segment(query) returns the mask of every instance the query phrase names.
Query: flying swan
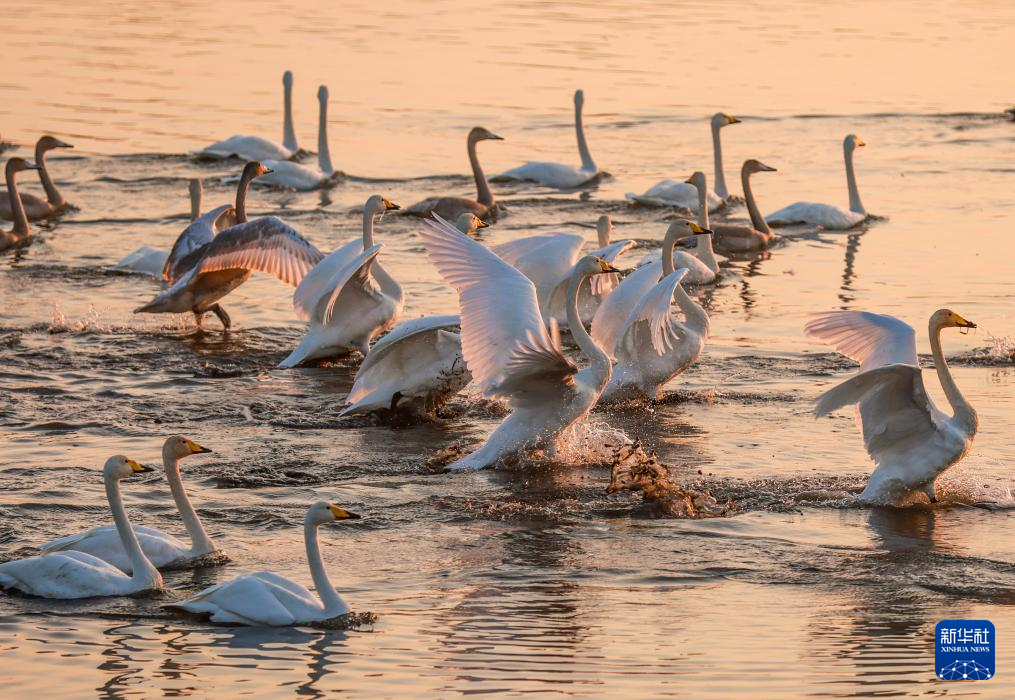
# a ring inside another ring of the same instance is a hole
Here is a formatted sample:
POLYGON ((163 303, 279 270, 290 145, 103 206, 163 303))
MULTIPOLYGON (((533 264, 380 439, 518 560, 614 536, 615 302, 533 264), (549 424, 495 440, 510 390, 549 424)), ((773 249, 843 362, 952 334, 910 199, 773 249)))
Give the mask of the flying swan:
POLYGON ((806 202, 797 202, 787 206, 767 216, 767 221, 774 226, 780 226, 796 224, 806 224, 832 230, 845 230, 853 227, 864 221, 868 215, 859 195, 853 163, 854 150, 865 145, 856 135, 850 134, 845 137, 843 144, 845 166, 849 200, 849 210, 834 205, 806 202))

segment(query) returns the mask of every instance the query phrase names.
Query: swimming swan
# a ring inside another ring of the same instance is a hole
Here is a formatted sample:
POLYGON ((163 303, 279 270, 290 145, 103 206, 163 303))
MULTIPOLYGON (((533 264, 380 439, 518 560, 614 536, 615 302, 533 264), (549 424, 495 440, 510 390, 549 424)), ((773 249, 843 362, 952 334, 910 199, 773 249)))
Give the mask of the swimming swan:
POLYGON ((318 166, 314 167, 293 162, 289 160, 265 160, 264 164, 271 171, 258 180, 259 184, 277 187, 289 188, 300 191, 308 191, 332 186, 335 182, 335 178, 342 174, 335 171, 331 160, 327 132, 327 111, 329 95, 327 86, 321 85, 318 92, 319 108, 318 150, 318 166))
MULTIPOLYGON (((21 193, 21 199, 29 221, 35 221, 53 218, 66 212, 67 202, 59 191, 49 174, 46 161, 46 152, 58 148, 74 148, 71 144, 59 140, 46 134, 37 141, 35 149, 35 162, 38 167, 40 179, 46 194, 46 200, 29 193, 21 193)), ((13 210, 9 202, 9 198, 0 193, 0 219, 13 220, 13 210)))
MULTIPOLYGON (((697 221, 699 228, 709 232, 694 235, 693 251, 675 250, 673 254, 673 269, 686 268, 687 273, 680 284, 690 286, 710 284, 716 281, 720 269, 713 246, 708 209, 700 205, 697 209, 697 221)), ((696 171, 687 182, 694 185, 698 192, 699 204, 704 204, 707 188, 704 172, 696 171)), ((638 267, 659 262, 662 254, 660 250, 648 254, 639 261, 638 267)), ((680 222, 674 222, 678 225, 671 224, 670 229, 676 231, 680 230, 680 222)))
POLYGON ((762 216, 755 200, 749 178, 755 172, 776 172, 775 168, 766 165, 755 159, 747 159, 741 168, 741 180, 747 207, 752 225, 738 224, 719 224, 712 226, 712 244, 716 251, 726 254, 754 252, 767 248, 772 238, 771 229, 762 216))
MULTIPOLYGON (((210 449, 205 448, 182 436, 172 436, 164 442, 162 452, 165 474, 172 496, 191 541, 190 546, 173 536, 155 529, 139 525, 131 526, 145 555, 157 568, 180 564, 214 553, 218 551, 207 534, 199 517, 189 499, 181 478, 179 462, 182 458, 195 454, 210 453, 210 449)), ((58 538, 41 545, 39 549, 44 553, 73 551, 86 553, 111 564, 128 574, 132 571, 131 559, 126 550, 115 525, 102 525, 79 533, 58 538)))
POLYGON ((130 524, 120 494, 119 481, 136 474, 153 470, 121 455, 109 457, 104 466, 103 475, 106 493, 117 531, 135 574, 129 576, 113 565, 87 553, 74 551, 56 552, 0 564, 0 587, 13 588, 30 595, 54 599, 75 599, 99 596, 114 596, 129 595, 143 591, 162 589, 163 583, 160 573, 146 557, 130 524))
POLYGON ((480 469, 514 456, 540 442, 553 444, 558 436, 588 413, 610 378, 610 359, 585 332, 577 311, 578 288, 592 275, 618 271, 606 262, 588 255, 575 266, 568 291, 568 321, 574 341, 590 360, 590 365, 580 371, 563 353, 557 332, 549 333, 539 310, 534 283, 483 245, 471 239, 440 218, 424 220, 423 238, 431 259, 444 279, 460 293, 462 349, 468 368, 486 396, 507 398, 514 411, 495 429, 482 447, 447 467, 452 470, 480 469))
POLYGON ((485 221, 496 221, 500 213, 500 208, 496 203, 488 182, 478 161, 476 146, 478 142, 485 140, 504 140, 481 126, 470 130, 467 139, 467 150, 477 190, 477 201, 459 197, 434 197, 415 203, 406 210, 408 214, 425 217, 435 213, 445 219, 454 220, 464 213, 471 213, 485 221))
POLYGON ((599 171, 589 152, 583 128, 582 112, 584 101, 583 90, 577 90, 574 95, 575 126, 578 148, 581 161, 580 167, 550 162, 530 162, 507 171, 493 178, 494 181, 533 181, 558 189, 572 189, 580 187, 600 178, 604 173, 599 171))
POLYGON ((291 368, 309 360, 347 354, 358 349, 365 357, 369 352, 369 344, 372 339, 393 326, 402 308, 404 296, 401 286, 386 271, 376 259, 383 245, 373 243, 375 218, 387 211, 398 210, 398 206, 380 195, 372 195, 364 206, 362 239, 355 239, 341 246, 314 266, 294 292, 294 307, 299 318, 310 321, 310 328, 298 345, 277 367, 291 368))
POLYGON ((833 230, 843 230, 851 228, 865 220, 868 215, 859 195, 853 163, 853 157, 855 149, 866 145, 856 135, 850 134, 845 137, 843 144, 845 166, 849 199, 849 210, 834 205, 805 202, 796 202, 771 214, 765 218, 771 224, 777 226, 796 224, 806 224, 833 230))
POLYGON ((849 404, 855 404, 866 449, 876 466, 859 500, 869 503, 894 505, 921 491, 936 503, 935 481, 945 470, 962 459, 969 450, 978 427, 977 413, 961 394, 949 370, 942 351, 940 336, 944 328, 974 329, 977 325, 946 309, 940 309, 929 318, 929 335, 934 364, 945 395, 954 413, 949 416, 937 408, 926 392, 917 354, 914 329, 895 317, 867 312, 835 311, 817 315, 805 327, 805 333, 829 344, 838 352, 860 363, 859 374, 841 383, 817 398, 814 415, 820 417, 849 404))
POLYGON ((348 519, 360 519, 359 515, 320 500, 310 507, 304 519, 304 537, 310 572, 316 591, 316 595, 300 584, 273 572, 265 571, 243 574, 232 580, 209 587, 190 599, 165 605, 165 607, 208 616, 214 622, 256 626, 285 626, 324 621, 349 613, 349 608, 331 584, 324 566, 318 539, 318 530, 321 525, 348 519))
POLYGON ((17 188, 16 177, 18 172, 38 169, 38 166, 18 157, 9 158, 5 167, 5 172, 9 205, 13 213, 13 228, 9 231, 0 231, 0 252, 26 245, 30 242, 31 232, 26 214, 17 188))
POLYGON ((236 158, 247 161, 286 160, 297 154, 299 149, 293 126, 292 107, 292 97, 293 77, 292 72, 287 70, 283 75, 284 95, 284 139, 281 145, 259 136, 235 135, 207 147, 195 154, 200 158, 213 158, 217 159, 236 158))

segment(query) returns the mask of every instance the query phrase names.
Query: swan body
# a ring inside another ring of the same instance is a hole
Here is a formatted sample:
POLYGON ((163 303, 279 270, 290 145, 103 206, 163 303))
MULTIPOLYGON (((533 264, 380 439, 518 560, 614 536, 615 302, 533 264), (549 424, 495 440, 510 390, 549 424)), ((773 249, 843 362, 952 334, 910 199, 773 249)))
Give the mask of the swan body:
POLYGON ((584 94, 582 90, 577 90, 574 95, 575 127, 581 166, 574 166, 551 162, 529 162, 498 175, 494 180, 501 181, 531 181, 559 189, 575 189, 599 179, 604 174, 598 169, 589 152, 583 127, 582 112, 584 101, 584 94))
POLYGON ((224 159, 237 158, 247 161, 286 160, 297 154, 299 150, 293 125, 292 110, 292 95, 293 77, 291 71, 286 70, 283 76, 284 96, 284 134, 283 143, 279 144, 263 137, 244 135, 235 135, 206 147, 196 154, 200 158, 224 159))
POLYGON ((477 190, 477 200, 459 197, 432 197, 416 203, 407 208, 406 213, 417 216, 426 217, 436 214, 448 220, 455 220, 463 214, 470 213, 485 221, 496 221, 500 213, 500 208, 496 203, 488 182, 480 165, 477 154, 477 144, 484 140, 504 140, 481 126, 472 128, 467 137, 467 151, 477 190))
POLYGON ((26 245, 30 242, 31 232, 27 216, 20 197, 16 181, 17 173, 29 170, 38 169, 38 166, 20 158, 9 158, 5 167, 5 173, 9 205, 13 213, 13 228, 9 231, 0 231, 0 252, 26 245))
MULTIPOLYGON (((673 250, 673 268, 678 269, 683 268, 687 270, 681 284, 685 286, 705 285, 714 283, 718 277, 720 268, 712 244, 713 233, 709 232, 693 236, 693 251, 673 250)), ((697 221, 701 230, 710 231, 709 214, 707 207, 702 206, 707 195, 707 187, 704 173, 697 170, 688 181, 697 189, 699 203, 697 221)), ((639 267, 661 261, 662 250, 645 255, 638 264, 639 267)), ((676 227, 670 226, 677 231, 682 225, 678 222, 676 227)))
POLYGON ((114 596, 129 595, 143 591, 162 589, 162 578, 155 566, 147 559, 130 524, 120 495, 119 482, 136 473, 154 471, 120 455, 107 459, 103 473, 106 491, 116 528, 134 572, 129 576, 111 564, 86 552, 72 551, 59 551, 0 564, 0 587, 15 589, 30 595, 54 599, 75 599, 100 596, 114 596))
POLYGON ((318 153, 318 166, 314 167, 282 159, 272 159, 264 161, 264 165, 271 171, 258 180, 259 184, 303 191, 308 191, 328 187, 334 184, 337 173, 332 164, 327 134, 327 111, 329 94, 327 87, 322 85, 318 90, 319 110, 318 153))
POLYGON ((516 456, 542 442, 552 446, 561 433, 588 414, 610 377, 610 359, 588 336, 577 313, 578 288, 592 275, 617 271, 606 262, 587 255, 574 269, 568 292, 568 322, 577 345, 590 358, 590 365, 580 371, 563 353, 557 332, 550 333, 539 310, 534 283, 487 248, 464 235, 440 218, 425 221, 424 242, 439 273, 460 293, 462 350, 468 367, 486 397, 507 399, 514 410, 496 429, 481 448, 448 466, 452 470, 479 469, 516 456))
POLYGON ((767 216, 766 221, 775 226, 780 226, 796 224, 806 224, 832 230, 844 230, 854 227, 869 217, 859 195, 853 163, 853 157, 855 149, 866 145, 855 134, 846 135, 843 145, 845 166, 849 199, 849 209, 827 204, 806 202, 797 202, 787 206, 767 216))
MULTIPOLYGON (((165 441, 163 448, 163 463, 172 494, 192 542, 188 545, 176 537, 152 528, 136 525, 131 526, 146 557, 158 568, 175 565, 216 552, 216 548, 208 536, 186 493, 180 474, 179 460, 185 456, 212 452, 181 436, 173 436, 165 441)), ((109 563, 128 574, 132 572, 131 559, 123 544, 115 525, 104 525, 49 541, 38 548, 44 553, 76 551, 83 552, 109 563)))
POLYGON ((318 539, 318 529, 323 524, 361 517, 337 506, 321 501, 310 507, 304 521, 304 538, 311 575, 316 589, 316 595, 301 584, 269 571, 265 571, 243 574, 229 581, 211 586, 190 599, 166 605, 165 607, 208 616, 212 622, 253 626, 286 626, 325 621, 349 613, 349 608, 331 584, 324 566, 318 539))
POLYGON ((399 411, 417 415, 432 415, 472 380, 462 354, 460 331, 460 317, 456 315, 417 318, 401 323, 374 345, 360 366, 347 400, 349 404, 340 415, 390 411, 399 411))
MULTIPOLYGON (((58 148, 74 148, 71 144, 59 140, 46 134, 37 141, 35 149, 35 162, 38 167, 40 179, 46 194, 44 199, 30 193, 21 193, 21 199, 28 220, 33 222, 53 218, 64 213, 67 208, 67 202, 59 191, 49 174, 46 159, 46 152, 58 148)), ((8 197, 4 193, 0 193, 0 219, 13 220, 14 213, 8 197)))
POLYGON ((739 224, 719 224, 712 227, 713 235, 712 244, 717 251, 725 254, 748 253, 766 249, 772 239, 772 233, 768 224, 761 215, 751 188, 750 177, 754 172, 776 172, 775 168, 766 165, 754 159, 747 159, 741 168, 741 177, 746 203, 751 221, 751 225, 739 224))
POLYGON ((400 208, 380 195, 372 195, 364 207, 362 242, 358 239, 345 244, 323 259, 307 274, 294 293, 294 306, 300 318, 311 321, 308 332, 290 355, 279 364, 279 368, 291 368, 310 360, 346 354, 358 350, 366 357, 372 339, 393 326, 403 306, 404 294, 402 288, 384 269, 376 259, 383 245, 373 245, 374 221, 379 214, 400 208))
POLYGON ((924 492, 932 502, 936 502, 935 481, 940 474, 963 458, 970 448, 978 427, 977 413, 959 392, 945 360, 939 339, 943 328, 976 328, 975 324, 945 308, 932 314, 929 324, 930 340, 936 371, 953 412, 951 417, 937 408, 926 392, 917 354, 914 329, 895 317, 867 312, 835 311, 818 315, 806 325, 804 332, 831 345, 835 350, 860 363, 860 373, 824 393, 815 404, 815 416, 820 417, 846 405, 854 404, 866 449, 876 466, 860 496, 861 501, 874 504, 896 505, 915 493, 924 492))

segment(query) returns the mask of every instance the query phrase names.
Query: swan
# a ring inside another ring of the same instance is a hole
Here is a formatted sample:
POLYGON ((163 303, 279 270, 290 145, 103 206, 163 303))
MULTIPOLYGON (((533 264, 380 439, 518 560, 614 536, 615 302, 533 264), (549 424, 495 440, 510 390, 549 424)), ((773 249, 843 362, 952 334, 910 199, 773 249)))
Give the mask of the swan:
POLYGON ((358 238, 346 243, 316 264, 298 286, 294 294, 294 306, 299 318, 310 321, 310 328, 298 345, 277 367, 291 368, 310 360, 335 356, 357 350, 367 356, 371 339, 393 326, 402 308, 404 297, 403 289, 376 260, 382 246, 373 242, 375 218, 387 211, 400 209, 397 205, 380 195, 372 195, 364 205, 362 244, 358 238))
POLYGON ((327 134, 327 109, 329 96, 328 87, 321 85, 318 92, 319 108, 318 152, 318 166, 314 167, 297 163, 287 160, 265 160, 264 165, 272 171, 259 179, 258 184, 276 187, 289 188, 300 191, 308 191, 332 186, 335 182, 336 177, 342 175, 334 169, 331 160, 327 134))
POLYGON ((843 144, 845 167, 849 198, 849 210, 829 204, 798 202, 787 206, 767 216, 766 220, 771 224, 777 226, 796 224, 805 224, 833 230, 844 230, 854 227, 866 219, 868 215, 859 195, 853 163, 854 149, 867 145, 854 134, 845 136, 843 144))
MULTIPOLYGON (((702 206, 698 206, 697 225, 703 230, 694 236, 693 252, 678 250, 673 252, 673 265, 675 269, 684 268, 688 270, 682 282, 684 286, 706 285, 716 281, 720 269, 712 243, 713 235, 710 228, 708 209, 702 206)), ((698 189, 699 205, 705 201, 707 187, 704 172, 696 171, 687 182, 692 184, 698 189)), ((663 252, 659 250, 648 254, 639 261, 638 267, 659 262, 663 252)), ((667 233, 680 231, 683 224, 679 220, 669 227, 667 233)))
POLYGON ((816 400, 814 414, 819 417, 854 403, 867 451, 876 466, 860 496, 860 501, 876 504, 896 504, 921 491, 936 503, 935 481, 945 470, 962 459, 971 447, 978 425, 977 413, 961 394, 948 368, 941 346, 941 331, 946 328, 972 329, 977 326, 947 308, 935 312, 929 319, 929 338, 936 371, 954 415, 949 416, 937 408, 926 392, 917 354, 914 329, 895 317, 868 312, 836 311, 816 315, 805 327, 806 333, 827 343, 840 353, 860 363, 860 373, 826 392, 816 400))
POLYGON ((293 127, 292 108, 292 95, 293 77, 292 72, 287 70, 283 75, 284 97, 284 138, 282 144, 278 144, 262 137, 242 135, 235 135, 206 147, 196 154, 200 158, 224 159, 235 158, 248 161, 285 160, 298 154, 299 148, 293 127))
POLYGON ((291 227, 275 216, 266 216, 250 221, 246 220, 245 195, 250 180, 267 170, 261 163, 253 163, 246 166, 237 196, 235 219, 239 223, 224 230, 180 259, 170 272, 171 286, 148 303, 135 309, 135 313, 193 313, 199 328, 204 314, 210 311, 216 314, 227 331, 231 326, 230 317, 217 302, 250 278, 253 271, 265 272, 290 285, 297 286, 310 269, 324 257, 320 251, 291 227))
POLYGON ((16 182, 16 173, 28 170, 36 170, 38 166, 18 157, 9 158, 5 167, 5 172, 9 205, 13 213, 13 228, 9 231, 0 231, 0 252, 25 245, 29 243, 31 235, 29 224, 18 190, 16 182))
POLYGON ((133 574, 129 576, 113 565, 87 553, 75 551, 49 553, 0 564, 0 587, 15 589, 27 594, 51 599, 74 599, 101 596, 121 596, 151 590, 160 591, 163 585, 162 577, 154 565, 146 557, 130 524, 120 494, 119 482, 135 474, 153 470, 121 455, 109 457, 104 466, 103 475, 106 493, 117 531, 130 561, 133 574))
MULTIPOLYGON (((147 559, 158 568, 187 563, 218 551, 207 534, 187 494, 181 478, 179 460, 187 456, 213 452, 182 436, 172 436, 164 442, 162 453, 166 477, 175 503, 191 541, 189 546, 175 537, 155 529, 137 525, 131 526, 147 559)), ((131 559, 126 550, 115 525, 103 525, 78 533, 58 538, 41 545, 39 549, 45 554, 56 552, 83 552, 109 563, 129 575, 132 571, 131 559)))
MULTIPOLYGON (((664 179, 641 194, 627 193, 626 198, 634 202, 656 206, 678 206, 696 213, 700 211, 701 205, 696 188, 688 182, 670 179, 664 179)), ((715 191, 707 191, 706 202, 708 211, 713 212, 725 205, 730 196, 725 183, 721 146, 720 131, 723 127, 733 124, 741 123, 739 119, 721 112, 713 115, 710 121, 714 156, 715 178, 715 191)))
POLYGON ((425 220, 423 238, 430 257, 443 278, 460 293, 462 347, 467 366, 487 397, 506 397, 514 410, 489 437, 482 447, 447 467, 452 470, 481 469, 517 454, 538 442, 553 443, 559 435, 587 414, 610 379, 610 360, 585 331, 577 310, 578 289, 591 275, 618 272, 609 263, 588 255, 574 268, 568 291, 568 322, 575 341, 591 362, 581 371, 563 354, 557 332, 548 333, 546 324, 540 313, 533 283, 486 247, 464 235, 440 217, 425 220))
POLYGON ((584 92, 578 89, 574 94, 575 126, 578 148, 581 161, 580 167, 550 162, 529 162, 498 175, 493 181, 532 181, 558 189, 572 189, 580 187, 600 178, 606 174, 598 169, 589 152, 583 128, 582 112, 584 101, 584 92))
POLYGON ((324 566, 318 539, 318 530, 321 525, 348 519, 358 519, 362 516, 320 500, 309 508, 304 520, 304 537, 310 572, 317 594, 313 593, 300 584, 268 570, 243 574, 229 581, 211 586, 189 599, 165 605, 164 607, 207 616, 214 622, 256 626, 282 626, 304 624, 329 620, 348 613, 350 609, 331 584, 324 566))
POLYGON ((489 249, 505 262, 516 269, 532 281, 537 291, 537 300, 541 309, 561 279, 567 279, 573 270, 586 239, 582 235, 566 233, 549 233, 520 238, 493 246, 489 249), (543 297, 538 296, 542 289, 543 297))
POLYGON ((456 228, 467 235, 473 235, 477 234, 479 229, 489 227, 489 224, 485 222, 477 216, 469 212, 464 212, 457 217, 455 224, 456 228))
POLYGON ((478 161, 476 146, 482 140, 503 140, 503 138, 479 126, 471 129, 467 137, 467 150, 477 190, 477 201, 459 197, 434 197, 415 203, 406 210, 408 214, 425 217, 435 213, 446 219, 454 220, 463 213, 471 213, 486 221, 496 221, 502 209, 496 203, 488 182, 478 161))
POLYGON ((455 314, 418 318, 403 322, 374 344, 360 366, 347 399, 349 405, 341 412, 341 416, 374 412, 397 411, 419 416, 431 416, 453 396, 463 389, 472 379, 463 357, 460 332, 460 317, 455 314))
POLYGON ((750 176, 756 172, 776 172, 775 168, 766 165, 755 159, 747 159, 741 168, 741 177, 746 203, 751 221, 751 225, 741 224, 719 224, 712 227, 712 244, 715 249, 724 254, 742 253, 758 251, 767 248, 772 238, 771 229, 760 213, 750 183, 750 176))
MULTIPOLYGON (((36 144, 35 151, 35 162, 38 166, 40 179, 46 194, 46 200, 29 193, 21 193, 21 200, 29 221, 35 221, 52 218, 63 214, 67 207, 67 203, 51 178, 48 171, 46 161, 46 152, 58 148, 74 148, 71 144, 59 140, 46 134, 40 138, 36 144)), ((7 197, 0 195, 0 219, 13 220, 13 210, 7 197)))

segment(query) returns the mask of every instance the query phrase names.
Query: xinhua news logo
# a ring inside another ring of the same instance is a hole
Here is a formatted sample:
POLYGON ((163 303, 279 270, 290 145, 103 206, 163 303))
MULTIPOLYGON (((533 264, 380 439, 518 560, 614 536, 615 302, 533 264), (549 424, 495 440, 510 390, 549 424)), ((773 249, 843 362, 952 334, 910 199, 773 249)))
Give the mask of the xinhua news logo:
POLYGON ((935 631, 936 644, 936 675, 943 680, 988 680, 994 676, 995 672, 996 641, 994 624, 985 620, 943 620, 937 624, 935 631))

